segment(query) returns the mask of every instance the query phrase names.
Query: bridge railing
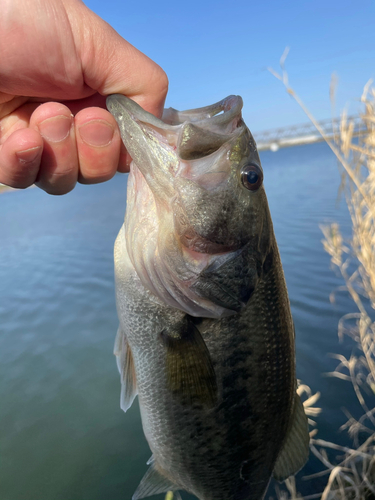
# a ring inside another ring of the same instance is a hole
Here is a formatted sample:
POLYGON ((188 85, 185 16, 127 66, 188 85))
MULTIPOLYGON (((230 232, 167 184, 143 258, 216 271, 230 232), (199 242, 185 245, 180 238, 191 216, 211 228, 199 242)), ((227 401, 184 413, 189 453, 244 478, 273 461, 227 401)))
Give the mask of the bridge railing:
MULTIPOLYGON (((322 141, 323 139, 321 135, 313 124, 310 122, 286 127, 282 127, 259 132, 253 134, 259 150, 263 150, 267 149, 276 150, 283 147, 322 141)), ((320 127, 327 136, 331 137, 339 131, 341 118, 333 118, 319 121, 320 127)), ((347 120, 354 123, 353 135, 357 135, 365 131, 364 123, 359 115, 347 116, 347 120)))

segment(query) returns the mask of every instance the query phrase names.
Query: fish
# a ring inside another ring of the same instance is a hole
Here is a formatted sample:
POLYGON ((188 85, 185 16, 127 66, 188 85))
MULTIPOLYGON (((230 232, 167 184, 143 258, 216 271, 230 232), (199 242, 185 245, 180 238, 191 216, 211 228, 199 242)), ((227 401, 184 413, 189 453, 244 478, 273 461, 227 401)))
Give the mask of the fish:
POLYGON ((116 240, 114 248, 116 296, 119 325, 114 349, 121 380, 121 408, 126 412, 138 395, 144 433, 152 453, 148 469, 132 498, 136 500, 164 492, 184 490, 203 500, 258 500, 263 498, 272 476, 281 482, 301 469, 309 455, 308 422, 297 389, 295 369, 295 334, 286 285, 263 182, 263 171, 255 142, 242 117, 243 100, 238 96, 230 96, 210 106, 184 111, 168 108, 160 120, 123 95, 115 94, 107 97, 107 107, 117 121, 124 145, 132 158, 128 180, 125 220, 116 240))

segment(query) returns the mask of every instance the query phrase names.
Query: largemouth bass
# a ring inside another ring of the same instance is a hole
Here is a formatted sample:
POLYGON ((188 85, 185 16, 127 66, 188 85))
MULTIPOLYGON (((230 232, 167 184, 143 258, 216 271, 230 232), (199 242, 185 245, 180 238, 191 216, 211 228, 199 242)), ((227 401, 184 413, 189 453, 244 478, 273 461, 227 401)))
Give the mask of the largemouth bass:
POLYGON ((120 324, 114 348, 122 381, 121 406, 125 412, 138 394, 144 432, 152 452, 149 468, 134 495, 133 500, 172 490, 186 490, 202 500, 257 500, 263 498, 271 477, 283 480, 300 469, 307 459, 309 446, 308 426, 302 403, 296 393, 294 330, 286 286, 263 183, 263 173, 253 137, 241 118, 242 98, 231 96, 211 106, 182 112, 169 108, 160 121, 123 95, 111 95, 106 104, 118 123, 123 141, 133 160, 129 173, 126 218, 115 243, 115 267, 117 306, 120 324))

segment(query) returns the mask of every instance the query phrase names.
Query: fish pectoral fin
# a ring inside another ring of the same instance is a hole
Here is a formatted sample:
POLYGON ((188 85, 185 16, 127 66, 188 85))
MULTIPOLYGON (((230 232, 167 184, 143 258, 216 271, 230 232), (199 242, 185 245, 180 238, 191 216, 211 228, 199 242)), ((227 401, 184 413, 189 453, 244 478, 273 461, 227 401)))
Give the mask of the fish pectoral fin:
POLYGON ((120 373, 122 386, 121 389, 120 406, 125 413, 130 408, 137 394, 136 377, 133 356, 125 334, 120 326, 117 332, 114 349, 114 353, 116 357, 117 365, 120 373))
POLYGON ((151 465, 142 479, 131 500, 136 500, 155 495, 161 493, 165 493, 169 491, 175 491, 179 488, 168 479, 159 472, 158 467, 153 460, 151 465))
POLYGON ((217 401, 217 388, 216 377, 210 354, 200 332, 194 324, 192 318, 186 314, 181 323, 171 328, 164 329, 161 333, 161 337, 166 348, 166 357, 168 384, 172 392, 178 395, 181 399, 183 403, 191 404, 198 402, 210 407, 214 406, 217 401))
POLYGON ((295 394, 293 417, 292 424, 280 453, 279 453, 273 473, 274 478, 280 482, 297 473, 304 465, 308 459, 310 438, 309 434, 307 417, 305 413, 303 405, 298 394, 295 394))

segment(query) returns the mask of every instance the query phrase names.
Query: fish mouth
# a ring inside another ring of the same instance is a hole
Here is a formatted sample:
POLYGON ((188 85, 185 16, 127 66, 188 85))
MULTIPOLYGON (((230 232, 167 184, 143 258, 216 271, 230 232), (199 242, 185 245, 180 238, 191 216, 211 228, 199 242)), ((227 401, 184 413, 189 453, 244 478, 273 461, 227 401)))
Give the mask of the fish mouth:
POLYGON ((179 241, 184 248, 191 252, 210 255, 230 252, 238 249, 238 244, 231 242, 220 242, 201 233, 184 214, 186 206, 196 196, 192 193, 187 195, 187 182, 191 181, 205 192, 213 192, 228 180, 231 169, 231 163, 229 159, 229 152, 234 143, 246 127, 242 120, 241 111, 244 104, 240 96, 231 95, 209 106, 182 111, 171 108, 165 109, 161 120, 143 109, 134 101, 120 94, 114 94, 107 97, 107 106, 119 125, 122 139, 133 160, 131 171, 139 171, 143 176, 155 199, 156 205, 167 207, 175 214, 174 223, 179 241))
POLYGON ((121 94, 113 94, 108 96, 106 101, 107 107, 112 114, 116 115, 120 112, 126 111, 136 119, 162 129, 167 129, 181 125, 187 122, 199 122, 202 127, 218 128, 218 132, 223 132, 223 127, 225 128, 231 120, 239 115, 243 106, 242 97, 233 95, 227 97, 218 102, 208 106, 181 111, 179 111, 171 107, 164 110, 162 119, 158 119, 153 115, 145 110, 133 100, 121 94))
POLYGON ((207 156, 213 153, 232 138, 234 133, 242 123, 241 113, 243 102, 241 97, 232 95, 216 103, 209 106, 183 111, 179 111, 173 108, 165 109, 161 120, 147 112, 132 100, 120 94, 112 94, 106 100, 108 110, 112 113, 118 123, 123 141, 131 156, 136 161, 137 154, 134 145, 142 148, 149 147, 149 140, 144 140, 145 134, 151 130, 158 139, 169 144, 173 148, 179 159, 184 160, 193 160, 207 156))

